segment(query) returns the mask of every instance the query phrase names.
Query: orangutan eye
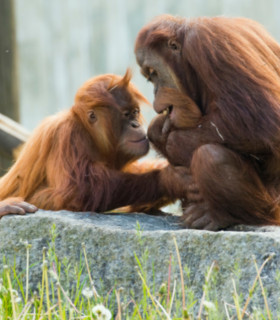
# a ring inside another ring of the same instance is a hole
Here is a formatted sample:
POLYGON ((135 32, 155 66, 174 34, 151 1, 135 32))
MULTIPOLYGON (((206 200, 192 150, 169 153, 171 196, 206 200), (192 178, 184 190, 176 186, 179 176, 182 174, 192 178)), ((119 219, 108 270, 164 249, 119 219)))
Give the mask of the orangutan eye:
POLYGON ((88 112, 88 117, 90 122, 92 123, 96 121, 97 120, 96 113, 95 115, 94 110, 93 112, 92 110, 88 112))
POLYGON ((155 69, 151 68, 148 68, 147 71, 147 81, 151 81, 152 82, 154 77, 157 76, 157 71, 156 73, 155 69))
POLYGON ((168 47, 172 50, 176 51, 180 49, 180 46, 178 42, 174 40, 169 40, 168 43, 168 47))
POLYGON ((136 119, 139 115, 140 113, 140 110, 138 109, 134 109, 133 111, 133 115, 136 119))

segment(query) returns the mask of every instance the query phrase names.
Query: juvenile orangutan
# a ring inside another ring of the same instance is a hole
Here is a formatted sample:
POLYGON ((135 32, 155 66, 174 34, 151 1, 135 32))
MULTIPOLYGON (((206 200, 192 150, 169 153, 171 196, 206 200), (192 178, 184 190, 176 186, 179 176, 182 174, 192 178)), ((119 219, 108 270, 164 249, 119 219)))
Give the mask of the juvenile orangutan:
POLYGON ((102 75, 87 81, 78 91, 75 98, 75 102, 71 109, 48 118, 38 127, 24 147, 18 159, 8 172, 0 181, 0 200, 12 197, 19 197, 42 209, 56 210, 89 211, 102 212, 127 205, 151 207, 161 205, 181 197, 185 192, 183 180, 188 178, 184 168, 168 166, 161 169, 152 169, 148 165, 143 171, 143 164, 138 166, 135 161, 147 153, 149 148, 149 143, 145 132, 142 127, 139 103, 147 101, 130 82, 131 75, 129 71, 122 77, 110 74, 102 75), (130 173, 138 171, 142 173, 130 173))

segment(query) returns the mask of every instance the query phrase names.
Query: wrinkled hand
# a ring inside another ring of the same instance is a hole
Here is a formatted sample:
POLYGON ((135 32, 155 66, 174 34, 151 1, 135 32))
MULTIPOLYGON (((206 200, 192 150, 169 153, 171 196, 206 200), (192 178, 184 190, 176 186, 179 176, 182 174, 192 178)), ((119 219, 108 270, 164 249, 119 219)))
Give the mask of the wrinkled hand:
POLYGON ((212 231, 216 231, 227 227, 232 224, 228 222, 219 220, 218 222, 213 216, 215 216, 210 208, 206 202, 202 202, 198 203, 194 203, 190 204, 185 208, 182 216, 181 221, 184 227, 191 229, 200 229, 212 231))
POLYGON ((189 168, 188 168, 181 166, 176 166, 169 165, 161 171, 161 182, 165 189, 167 190, 171 197, 175 199, 186 198, 188 192, 188 188, 192 180, 191 177, 189 168))
POLYGON ((173 166, 171 165, 167 167, 166 166, 163 181, 174 188, 176 192, 177 197, 184 199, 187 204, 194 202, 202 202, 203 198, 200 192, 198 185, 194 181, 190 172, 189 168, 182 166, 173 166))
POLYGON ((188 186, 187 192, 187 196, 186 198, 188 203, 195 203, 202 202, 203 200, 203 198, 200 192, 199 187, 193 180, 192 178, 188 186))
POLYGON ((37 211, 38 209, 37 207, 28 203, 24 201, 20 198, 8 198, 8 199, 1 201, 0 202, 0 218, 6 215, 11 214, 16 214, 23 215, 27 213, 33 213, 37 211))

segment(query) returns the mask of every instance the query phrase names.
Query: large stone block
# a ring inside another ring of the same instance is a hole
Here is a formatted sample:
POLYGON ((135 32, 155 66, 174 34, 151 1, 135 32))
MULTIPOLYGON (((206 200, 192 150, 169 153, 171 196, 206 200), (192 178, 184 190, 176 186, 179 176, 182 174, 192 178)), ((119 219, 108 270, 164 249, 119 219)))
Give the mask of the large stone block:
MULTIPOLYGON (((151 288, 159 289, 160 285, 168 280, 168 273, 170 262, 172 266, 171 285, 177 278, 177 287, 180 288, 180 275, 174 241, 174 236, 177 242, 184 271, 184 280, 194 292, 197 299, 200 299, 206 273, 212 263, 216 260, 216 289, 212 291, 221 303, 226 302, 233 303, 232 294, 233 288, 232 279, 235 280, 239 293, 243 293, 245 300, 256 277, 256 271, 253 256, 259 267, 271 253, 275 256, 266 264, 261 274, 264 285, 267 291, 268 301, 271 310, 276 313, 279 303, 279 283, 275 281, 280 265, 280 229, 276 227, 266 227, 258 228, 238 226, 230 230, 215 232, 181 229, 178 217, 151 216, 143 214, 109 214, 75 213, 65 211, 55 212, 39 210, 36 214, 31 214, 24 216, 6 216, 0 220, 0 253, 11 261, 15 257, 17 266, 20 270, 25 268, 26 254, 22 241, 27 241, 33 245, 30 251, 30 264, 34 264, 31 268, 31 286, 35 287, 41 279, 41 271, 42 251, 43 247, 47 247, 51 240, 50 229, 55 223, 57 236, 55 240, 56 253, 61 262, 65 256, 73 265, 82 258, 82 243, 85 243, 87 254, 92 276, 98 291, 102 288, 107 292, 113 287, 123 287, 128 293, 132 288, 136 295, 141 294, 142 284, 136 269, 137 263, 135 255, 142 261, 142 266, 147 274, 147 280, 151 288), (191 272, 186 272, 186 265, 191 272)), ((254 299, 259 301, 260 305, 264 305, 260 290, 258 290, 254 299)), ((75 282, 75 273, 69 272, 70 282, 75 282)), ((86 268, 81 278, 87 278, 86 268)))

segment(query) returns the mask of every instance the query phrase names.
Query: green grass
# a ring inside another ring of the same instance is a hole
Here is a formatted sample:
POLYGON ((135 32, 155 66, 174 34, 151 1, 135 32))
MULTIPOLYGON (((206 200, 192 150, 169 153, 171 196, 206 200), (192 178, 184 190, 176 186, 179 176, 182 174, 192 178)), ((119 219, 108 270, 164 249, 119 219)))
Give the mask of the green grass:
MULTIPOLYGON (((43 248, 41 266, 41 280, 36 291, 30 289, 30 271, 34 266, 29 264, 29 254, 32 247, 26 242, 26 269, 19 271, 14 263, 10 264, 3 258, 4 267, 0 279, 0 319, 26 320, 53 319, 67 320, 76 319, 109 319, 111 314, 112 319, 122 320, 139 319, 171 319, 175 320, 184 319, 207 319, 211 320, 236 319, 251 319, 255 320, 264 319, 274 319, 268 305, 266 293, 260 275, 265 265, 273 256, 268 257, 260 267, 254 262, 256 269, 256 276, 252 280, 252 285, 245 296, 238 293, 238 284, 240 276, 240 270, 236 265, 232 280, 232 301, 220 303, 217 298, 217 281, 219 274, 219 270, 214 261, 205 274, 205 281, 202 285, 202 295, 197 299, 190 285, 191 281, 191 271, 187 266, 182 264, 177 244, 174 237, 175 257, 170 257, 169 268, 166 276, 168 280, 158 288, 152 283, 148 283, 147 273, 149 252, 146 247, 141 256, 135 255, 135 262, 137 273, 142 284, 142 295, 137 300, 133 292, 127 292, 121 288, 105 288, 99 292, 95 288, 87 258, 85 245, 81 243, 82 255, 78 263, 74 266, 66 259, 61 260, 56 256, 55 247, 56 231, 54 225, 51 231, 51 241, 47 248, 43 248), (253 304, 253 298, 256 290, 261 290, 264 308, 253 304), (172 271, 175 266, 179 267, 181 278, 173 280, 172 271), (69 285, 70 272, 75 274, 75 285, 69 285), (89 276, 81 277, 85 272, 89 276)), ((141 231, 139 225, 137 233, 139 245, 142 245, 141 231)), ((280 282, 280 272, 277 272, 276 281, 280 282)))

